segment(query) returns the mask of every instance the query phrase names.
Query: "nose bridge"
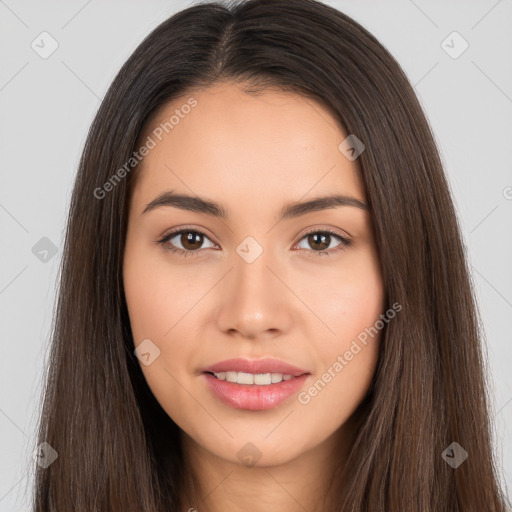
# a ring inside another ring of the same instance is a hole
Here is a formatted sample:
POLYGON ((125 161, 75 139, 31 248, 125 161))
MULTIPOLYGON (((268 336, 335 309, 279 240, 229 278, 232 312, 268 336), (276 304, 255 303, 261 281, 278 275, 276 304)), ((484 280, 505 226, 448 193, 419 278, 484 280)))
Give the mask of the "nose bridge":
POLYGON ((249 338, 257 337, 270 330, 282 330, 287 328, 290 312, 287 307, 286 292, 285 286, 276 276, 276 264, 272 256, 272 251, 266 249, 252 237, 248 237, 239 244, 234 262, 234 267, 222 293, 218 320, 220 328, 225 331, 234 330, 239 331, 242 336, 249 338))
POLYGON ((269 269, 272 265, 271 250, 264 247, 253 238, 249 237, 238 246, 236 251, 238 258, 235 263, 234 273, 233 277, 234 281, 233 294, 238 304, 243 304, 252 308, 259 309, 269 305, 279 293, 276 289, 276 285, 275 278, 269 269))

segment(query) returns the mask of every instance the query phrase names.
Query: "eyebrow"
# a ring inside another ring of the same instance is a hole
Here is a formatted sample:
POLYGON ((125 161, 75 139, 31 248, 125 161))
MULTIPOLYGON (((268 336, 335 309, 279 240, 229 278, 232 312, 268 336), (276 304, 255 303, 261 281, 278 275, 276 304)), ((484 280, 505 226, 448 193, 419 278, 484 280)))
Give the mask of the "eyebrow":
MULTIPOLYGON (((228 213, 220 203, 203 198, 181 194, 176 194, 171 190, 160 195, 147 204, 142 214, 163 206, 178 208, 184 210, 196 212, 223 219, 228 219, 228 213)), ((320 197, 304 202, 291 202, 284 206, 280 214, 279 220, 294 218, 313 212, 345 206, 353 207, 367 211, 369 206, 365 203, 353 197, 338 194, 320 197)))

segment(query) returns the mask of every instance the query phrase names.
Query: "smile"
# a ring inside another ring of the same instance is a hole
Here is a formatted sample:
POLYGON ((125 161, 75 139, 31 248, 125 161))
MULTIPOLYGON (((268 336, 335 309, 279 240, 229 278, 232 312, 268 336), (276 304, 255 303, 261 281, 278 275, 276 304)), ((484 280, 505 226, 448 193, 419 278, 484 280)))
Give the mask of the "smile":
POLYGON ((295 378, 291 375, 276 373, 260 373, 256 374, 243 372, 231 371, 224 372, 212 373, 217 379, 239 384, 248 385, 266 386, 278 383, 284 380, 286 381, 295 378))
POLYGON ((261 411, 276 408, 287 401, 291 397, 300 391, 311 374, 307 373, 297 376, 275 373, 254 374, 234 371, 228 371, 219 373, 207 372, 201 374, 209 391, 223 404, 235 409, 241 409, 251 411, 261 411))

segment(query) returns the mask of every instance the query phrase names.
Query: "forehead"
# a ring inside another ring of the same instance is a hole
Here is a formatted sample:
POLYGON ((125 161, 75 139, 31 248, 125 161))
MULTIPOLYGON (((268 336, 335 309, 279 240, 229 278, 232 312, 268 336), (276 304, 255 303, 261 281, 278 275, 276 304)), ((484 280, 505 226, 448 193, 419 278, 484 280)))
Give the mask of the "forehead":
POLYGON ((350 161, 337 148, 348 134, 344 133, 330 112, 314 100, 292 93, 273 90, 266 90, 256 95, 246 93, 237 84, 222 84, 184 95, 163 106, 149 121, 141 139, 143 145, 149 136, 154 144, 139 166, 140 175, 134 193, 134 200, 149 201, 157 193, 172 189, 200 195, 205 194, 227 204, 232 200, 244 199, 246 207, 250 207, 251 201, 296 200, 308 195, 314 196, 337 192, 350 195, 364 202, 365 194, 356 161, 350 161))

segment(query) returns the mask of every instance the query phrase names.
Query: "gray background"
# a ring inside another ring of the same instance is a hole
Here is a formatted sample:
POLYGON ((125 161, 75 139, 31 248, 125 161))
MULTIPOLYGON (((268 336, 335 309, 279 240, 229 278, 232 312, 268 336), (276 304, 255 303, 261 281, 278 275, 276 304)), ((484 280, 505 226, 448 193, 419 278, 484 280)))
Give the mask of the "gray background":
MULTIPOLYGON (((147 33, 170 15, 192 3, 188 1, 28 1, 0 0, 0 138, 1 156, 0 227, 1 231, 0 302, 1 311, 0 382, 0 507, 1 511, 28 511, 32 486, 27 467, 32 456, 45 361, 68 203, 77 165, 90 123, 114 75, 147 33), (60 45, 52 55, 43 60, 30 45, 46 30, 60 45), (56 246, 56 255, 34 254, 32 249, 37 243, 56 246)), ((469 255, 485 331, 498 462, 508 489, 512 479, 512 346, 512 157, 510 151, 512 136, 512 0, 458 1, 350 1, 328 1, 369 29, 399 61, 413 85, 433 128, 453 193, 469 255), (456 30, 470 45, 457 59, 446 53, 461 50, 461 41, 447 36, 456 30)))

